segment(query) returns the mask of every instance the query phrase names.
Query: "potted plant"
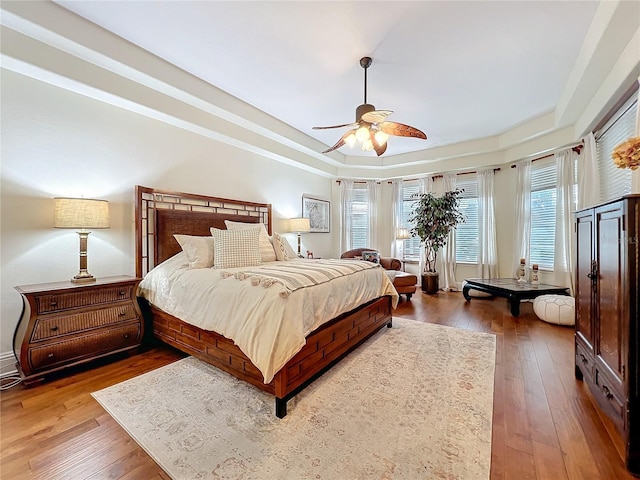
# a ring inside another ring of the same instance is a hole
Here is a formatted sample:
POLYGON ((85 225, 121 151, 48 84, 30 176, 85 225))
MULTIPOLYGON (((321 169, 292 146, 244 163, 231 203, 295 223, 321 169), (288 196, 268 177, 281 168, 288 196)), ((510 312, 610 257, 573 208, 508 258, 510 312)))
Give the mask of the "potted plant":
POLYGON ((415 195, 416 201, 409 220, 413 226, 410 230, 410 234, 420 238, 425 250, 425 262, 422 274, 422 290, 428 293, 435 294, 438 290, 438 274, 435 268, 435 262, 438 249, 446 244, 448 233, 459 223, 464 222, 464 216, 459 210, 459 202, 463 189, 446 192, 442 197, 437 197, 430 193, 419 194, 415 195))

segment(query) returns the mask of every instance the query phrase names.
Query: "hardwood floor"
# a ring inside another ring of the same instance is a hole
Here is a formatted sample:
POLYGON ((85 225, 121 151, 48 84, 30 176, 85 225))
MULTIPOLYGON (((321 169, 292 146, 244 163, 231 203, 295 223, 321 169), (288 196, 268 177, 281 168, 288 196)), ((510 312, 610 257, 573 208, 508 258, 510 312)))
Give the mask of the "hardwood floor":
MULTIPOLYGON (((587 479, 592 480, 631 479, 607 430, 611 426, 600 418, 583 383, 574 379, 573 328, 553 326, 540 321, 533 315, 531 303, 523 303, 520 318, 511 317, 505 299, 475 299, 467 304, 460 293, 440 293, 432 296, 417 292, 410 302, 402 301, 394 315, 468 330, 494 333, 497 339, 497 360, 495 382, 491 479, 587 479)), ((169 479, 155 463, 93 399, 90 393, 162 366, 183 357, 182 353, 160 345, 137 355, 117 357, 81 368, 28 389, 20 385, 0 394, 1 414, 0 420, 1 434, 0 479, 169 479)))

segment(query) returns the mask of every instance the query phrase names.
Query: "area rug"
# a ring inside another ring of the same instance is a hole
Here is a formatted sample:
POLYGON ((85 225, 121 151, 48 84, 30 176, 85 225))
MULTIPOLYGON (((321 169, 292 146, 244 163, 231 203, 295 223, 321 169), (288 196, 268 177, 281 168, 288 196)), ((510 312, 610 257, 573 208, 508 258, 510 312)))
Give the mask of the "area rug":
POLYGON ((384 328, 288 403, 288 415, 283 419, 275 418, 273 397, 209 365, 190 357, 94 393, 95 398, 171 477, 178 480, 197 479, 314 479, 318 480, 375 479, 463 479, 476 480, 489 478, 495 358, 495 336, 394 317, 392 329, 384 328))

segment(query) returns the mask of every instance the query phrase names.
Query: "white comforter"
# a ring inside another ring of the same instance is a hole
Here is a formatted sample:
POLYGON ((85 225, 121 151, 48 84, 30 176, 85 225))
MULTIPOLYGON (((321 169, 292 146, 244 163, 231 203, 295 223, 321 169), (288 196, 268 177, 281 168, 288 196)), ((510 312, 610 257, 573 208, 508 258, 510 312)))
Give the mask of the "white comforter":
MULTIPOLYGON (((155 306, 170 314, 202 329, 214 331, 232 340, 262 373, 265 383, 269 383, 277 371, 304 346, 306 336, 322 324, 370 300, 385 295, 391 295, 393 308, 397 306, 398 294, 382 268, 372 268, 326 282, 297 290, 284 297, 279 294, 280 289, 257 286, 250 281, 241 281, 227 274, 241 269, 226 269, 226 279, 220 270, 210 268, 188 269, 186 255, 181 252, 158 266, 148 273, 140 284, 138 293, 155 306)), ((289 262, 309 262, 314 260, 298 259, 289 262)))

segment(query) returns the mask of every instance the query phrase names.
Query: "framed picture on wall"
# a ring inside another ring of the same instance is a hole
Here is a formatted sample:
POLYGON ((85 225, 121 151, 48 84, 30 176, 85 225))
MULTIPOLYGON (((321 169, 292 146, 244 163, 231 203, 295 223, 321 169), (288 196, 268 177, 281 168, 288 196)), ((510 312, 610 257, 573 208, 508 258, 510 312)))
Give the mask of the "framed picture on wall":
POLYGON ((303 194, 302 201, 302 216, 310 219, 310 233, 330 233, 330 201, 314 198, 303 194))

